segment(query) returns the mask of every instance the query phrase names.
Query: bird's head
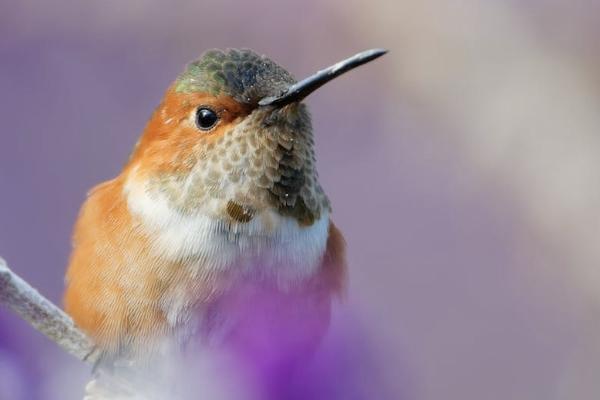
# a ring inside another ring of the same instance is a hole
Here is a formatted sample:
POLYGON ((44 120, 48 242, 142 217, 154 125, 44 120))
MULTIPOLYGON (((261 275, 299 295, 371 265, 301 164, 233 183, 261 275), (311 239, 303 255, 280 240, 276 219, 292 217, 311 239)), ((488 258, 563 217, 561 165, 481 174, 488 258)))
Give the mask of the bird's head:
POLYGON ((189 65, 168 89, 163 100, 151 118, 129 161, 128 168, 135 176, 135 180, 144 182, 145 192, 165 197, 171 206, 184 214, 199 213, 232 222, 245 223, 267 209, 294 218, 302 225, 311 225, 330 205, 317 179, 311 119, 303 99, 323 84, 349 70, 384 54, 384 50, 372 50, 361 53, 298 82, 283 68, 268 58, 247 50, 226 50, 210 50, 189 65))

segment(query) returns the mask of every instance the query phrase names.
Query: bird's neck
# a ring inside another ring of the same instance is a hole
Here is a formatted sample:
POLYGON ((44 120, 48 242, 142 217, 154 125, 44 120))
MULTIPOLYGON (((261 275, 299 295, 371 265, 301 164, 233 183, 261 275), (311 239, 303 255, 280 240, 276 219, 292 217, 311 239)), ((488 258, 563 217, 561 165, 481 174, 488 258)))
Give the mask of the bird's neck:
POLYGON ((190 260, 191 264, 201 265, 204 271, 230 271, 251 276, 268 277, 284 285, 292 284, 297 281, 311 278, 317 272, 326 248, 329 223, 329 212, 324 212, 310 225, 303 224, 295 217, 283 214, 276 208, 267 208, 259 211, 248 221, 234 220, 227 212, 227 204, 223 205, 224 209, 219 210, 219 201, 206 205, 193 213, 184 213, 175 206, 166 193, 153 186, 146 180, 131 174, 123 186, 123 191, 129 211, 140 223, 141 228, 151 240, 151 249, 160 257, 170 260, 190 260))

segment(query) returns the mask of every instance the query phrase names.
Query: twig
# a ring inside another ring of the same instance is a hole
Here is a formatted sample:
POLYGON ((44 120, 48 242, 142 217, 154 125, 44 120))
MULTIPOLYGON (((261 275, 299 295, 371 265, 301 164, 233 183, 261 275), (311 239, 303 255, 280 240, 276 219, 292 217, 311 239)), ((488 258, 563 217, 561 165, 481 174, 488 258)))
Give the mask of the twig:
POLYGON ((71 318, 58 307, 48 300, 21 278, 9 269, 4 260, 0 257, 0 302, 5 304, 21 317, 30 323, 34 328, 48 337, 69 353, 81 360, 87 362, 94 362, 93 343, 74 324, 71 318))

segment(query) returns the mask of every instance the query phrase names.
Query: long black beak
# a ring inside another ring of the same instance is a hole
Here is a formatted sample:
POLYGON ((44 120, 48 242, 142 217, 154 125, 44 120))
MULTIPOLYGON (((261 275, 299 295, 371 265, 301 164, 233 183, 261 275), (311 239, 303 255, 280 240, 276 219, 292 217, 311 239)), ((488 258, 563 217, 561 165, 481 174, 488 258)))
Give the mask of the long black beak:
POLYGON ((258 104, 261 106, 265 106, 269 105, 279 107, 301 100, 326 83, 350 70, 373 60, 387 53, 387 50, 381 49, 370 49, 357 54, 351 57, 339 62, 308 77, 290 86, 285 92, 278 96, 271 96, 261 99, 258 104))

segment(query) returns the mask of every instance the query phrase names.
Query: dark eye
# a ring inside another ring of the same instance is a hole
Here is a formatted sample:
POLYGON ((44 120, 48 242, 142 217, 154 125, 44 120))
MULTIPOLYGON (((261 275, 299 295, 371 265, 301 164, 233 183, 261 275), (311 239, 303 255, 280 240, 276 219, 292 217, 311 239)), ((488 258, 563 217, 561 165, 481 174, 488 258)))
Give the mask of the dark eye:
POLYGON ((218 115, 214 111, 209 108, 205 107, 200 107, 196 113, 196 124, 199 129, 204 130, 208 130, 215 126, 219 119, 218 115))

